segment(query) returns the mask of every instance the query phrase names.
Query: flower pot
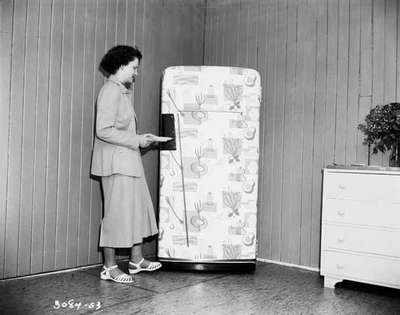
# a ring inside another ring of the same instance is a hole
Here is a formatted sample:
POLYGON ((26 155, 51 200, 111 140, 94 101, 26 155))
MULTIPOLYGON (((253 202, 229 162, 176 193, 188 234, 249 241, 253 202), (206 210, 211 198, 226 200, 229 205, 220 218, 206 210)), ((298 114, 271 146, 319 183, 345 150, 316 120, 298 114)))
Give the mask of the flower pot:
POLYGON ((398 142, 397 145, 392 146, 392 148, 389 159, 389 166, 392 167, 400 167, 400 142, 398 142))

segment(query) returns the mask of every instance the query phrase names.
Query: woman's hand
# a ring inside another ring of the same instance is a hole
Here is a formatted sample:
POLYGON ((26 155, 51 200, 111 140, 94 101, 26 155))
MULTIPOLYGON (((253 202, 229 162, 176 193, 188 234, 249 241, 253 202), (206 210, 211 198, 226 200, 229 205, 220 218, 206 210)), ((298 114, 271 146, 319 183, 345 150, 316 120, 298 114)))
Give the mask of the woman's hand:
POLYGON ((154 135, 152 134, 142 134, 144 135, 140 135, 139 145, 140 147, 145 148, 149 146, 153 141, 154 143, 154 135))

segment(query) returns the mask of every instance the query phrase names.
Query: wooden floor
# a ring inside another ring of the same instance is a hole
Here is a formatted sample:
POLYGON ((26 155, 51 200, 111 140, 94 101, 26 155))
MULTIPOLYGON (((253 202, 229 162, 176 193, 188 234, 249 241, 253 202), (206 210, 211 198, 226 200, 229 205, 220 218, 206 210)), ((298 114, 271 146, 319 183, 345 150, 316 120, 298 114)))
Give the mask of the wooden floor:
MULTIPOLYGON (((279 314, 400 314, 400 290, 389 289, 349 282, 342 283, 334 290, 322 288, 322 279, 318 273, 273 264, 259 263, 254 274, 214 274, 161 271, 150 273, 142 273, 135 276, 136 285, 122 285, 100 280, 98 276, 100 267, 92 268, 87 270, 23 279, 0 281, 0 314, 82 314, 86 313, 105 314, 279 314), (81 304, 80 309, 76 303, 73 309, 63 308, 61 303, 71 300, 81 304)), ((126 269, 126 263, 121 263, 122 267, 126 269)))

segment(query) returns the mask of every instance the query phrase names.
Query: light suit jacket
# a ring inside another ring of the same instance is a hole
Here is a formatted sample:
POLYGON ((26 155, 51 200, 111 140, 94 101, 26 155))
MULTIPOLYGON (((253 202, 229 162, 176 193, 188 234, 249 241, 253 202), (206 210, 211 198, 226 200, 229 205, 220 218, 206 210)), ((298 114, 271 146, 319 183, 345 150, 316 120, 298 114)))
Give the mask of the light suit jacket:
POLYGON ((139 146, 139 137, 136 133, 136 116, 132 104, 132 95, 128 89, 122 84, 116 80, 115 76, 111 75, 101 89, 97 101, 96 126, 96 132, 92 156, 91 174, 99 176, 108 176, 114 174, 121 174, 138 177, 143 176, 143 168, 139 146))

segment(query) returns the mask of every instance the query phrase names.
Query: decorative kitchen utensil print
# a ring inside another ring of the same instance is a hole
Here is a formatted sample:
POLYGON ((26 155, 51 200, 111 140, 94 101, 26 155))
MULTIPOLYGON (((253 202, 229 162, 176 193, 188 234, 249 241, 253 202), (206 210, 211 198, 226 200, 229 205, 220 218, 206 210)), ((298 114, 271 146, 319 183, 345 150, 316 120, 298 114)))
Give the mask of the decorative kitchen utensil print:
POLYGON ((223 258, 226 259, 239 259, 241 255, 242 246, 239 244, 234 244, 226 243, 222 245, 223 249, 223 258))
POLYGON ((194 207, 196 211, 191 213, 192 214, 187 213, 190 218, 190 222, 192 227, 194 227, 194 231, 199 232, 204 229, 206 228, 208 223, 206 218, 201 214, 204 208, 202 201, 199 201, 194 203, 194 207))
POLYGON ((243 94, 243 86, 241 85, 228 84, 224 84, 224 93, 225 99, 231 102, 231 104, 229 107, 230 110, 239 109, 241 109, 240 103, 241 101, 241 97, 243 94))
POLYGON ((199 83, 199 78, 197 75, 183 74, 178 74, 180 75, 176 75, 172 78, 174 79, 174 84, 179 85, 198 85, 199 83))
POLYGON ((172 212, 175 217, 182 226, 184 223, 183 218, 180 217, 177 213, 177 212, 174 207, 174 198, 172 197, 166 196, 165 199, 169 207, 169 208, 172 212))
POLYGON ((213 138, 208 138, 206 146, 205 146, 203 151, 204 153, 204 157, 208 159, 218 159, 217 152, 214 142, 213 138))
POLYGON ((229 211, 228 216, 230 217, 234 216, 239 215, 239 210, 242 197, 242 193, 240 192, 234 192, 230 190, 227 190, 222 192, 223 198, 223 203, 225 207, 229 208, 229 211))
POLYGON ((205 202, 204 203, 203 211, 210 212, 216 212, 217 210, 217 205, 215 201, 214 200, 213 194, 212 192, 208 192, 206 198, 205 202))
POLYGON ((199 178, 207 173, 208 169, 207 164, 201 159, 205 156, 201 147, 197 147, 195 150, 196 161, 195 159, 195 161, 191 163, 190 167, 191 171, 195 174, 197 174, 198 179, 199 178))
POLYGON ((240 162, 240 156, 242 148, 242 139, 238 138, 223 137, 223 145, 224 153, 230 155, 229 162, 230 163, 236 162, 240 162))

